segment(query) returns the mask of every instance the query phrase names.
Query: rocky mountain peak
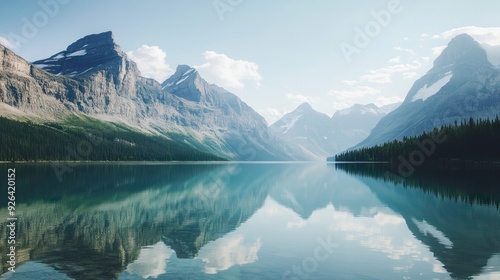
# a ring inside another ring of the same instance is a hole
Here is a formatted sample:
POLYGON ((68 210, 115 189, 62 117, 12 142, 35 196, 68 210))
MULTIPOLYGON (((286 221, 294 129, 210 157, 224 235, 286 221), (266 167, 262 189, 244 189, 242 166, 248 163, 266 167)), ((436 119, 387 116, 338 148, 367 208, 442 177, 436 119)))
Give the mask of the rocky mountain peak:
POLYGON ((95 68, 111 63, 114 65, 124 60, 126 56, 121 49, 115 42, 112 32, 108 31, 103 33, 89 35, 84 37, 69 45, 66 50, 60 52, 54 55, 49 58, 40 60, 33 62, 36 67, 41 68, 52 74, 69 76, 72 77, 86 73, 95 68))
POLYGON ((438 58, 434 61, 434 65, 433 69, 439 68, 440 69, 451 65, 464 64, 490 64, 487 57, 486 51, 482 48, 480 44, 473 39, 470 35, 466 34, 460 34, 452 39, 447 46, 442 52, 438 58))
POLYGON ((296 112, 300 111, 302 112, 313 111, 313 109, 311 105, 307 102, 305 102, 303 103, 294 110, 296 112))
POLYGON ((162 90, 169 92, 187 100, 192 101, 199 102, 203 96, 205 96, 207 90, 208 84, 205 80, 202 79, 197 70, 187 65, 179 65, 176 69, 175 73, 165 81, 162 84, 162 90))

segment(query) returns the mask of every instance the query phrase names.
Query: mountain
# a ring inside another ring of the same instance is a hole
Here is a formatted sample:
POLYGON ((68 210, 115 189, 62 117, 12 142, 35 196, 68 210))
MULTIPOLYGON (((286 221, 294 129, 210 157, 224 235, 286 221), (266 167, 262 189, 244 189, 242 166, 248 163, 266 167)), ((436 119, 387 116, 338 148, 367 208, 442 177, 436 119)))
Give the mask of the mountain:
POLYGON ((64 50, 46 59, 39 60, 31 64, 4 47, 0 47, 0 114, 19 119, 30 119, 42 123, 49 121, 64 123, 67 118, 75 114, 83 114, 105 123, 113 123, 119 126, 125 126, 147 135, 156 135, 224 158, 243 160, 287 160, 299 158, 286 144, 270 134, 264 119, 235 95, 203 80, 195 69, 184 65, 179 66, 175 74, 165 81, 162 85, 154 80, 142 77, 135 63, 129 59, 116 43, 111 31, 87 36, 74 42, 64 50))
POLYGON ((43 69, 52 74, 61 75, 72 77, 82 75, 96 68, 101 69, 110 69, 114 66, 119 66, 122 62, 126 63, 125 54, 115 42, 112 33, 108 31, 97 35, 90 35, 78 40, 67 47, 67 49, 54 55, 49 58, 40 60, 33 62, 36 67, 43 69))
POLYGON ((380 108, 373 104, 363 105, 357 104, 350 108, 337 111, 331 118, 325 114, 316 111, 307 103, 303 103, 293 111, 285 115, 269 128, 272 132, 287 142, 290 146, 294 146, 314 160, 324 160, 326 157, 341 151, 358 143, 368 136, 370 131, 382 117, 395 108, 398 104, 392 104, 380 108))
MULTIPOLYGON (((207 83, 199 74, 197 70, 186 65, 180 65, 172 76, 162 83, 162 92, 167 95, 171 94, 182 101, 177 111, 182 112, 184 119, 170 119, 177 124, 190 127, 199 139, 206 139, 201 144, 208 148, 211 153, 221 149, 227 156, 235 155, 242 160, 296 159, 301 157, 300 153, 296 153, 279 139, 270 133, 265 119, 234 94, 216 85, 207 83)), ((195 143, 195 147, 201 148, 203 147, 195 143)))
POLYGON ((328 155, 337 150, 335 140, 335 133, 330 118, 326 115, 316 111, 307 103, 303 103, 293 111, 285 115, 279 120, 270 126, 270 130, 276 135, 280 137, 290 144, 295 146, 300 150, 309 156, 310 159, 319 160, 324 159, 325 155, 328 155))
POLYGON ((378 107, 373 103, 365 105, 358 104, 346 109, 337 111, 332 117, 331 120, 333 124, 333 128, 339 135, 337 142, 339 148, 337 151, 342 151, 360 142, 365 139, 380 120, 397 107, 399 103, 392 104, 381 107, 378 107))
POLYGON ((461 34, 451 40, 448 45, 434 62, 432 69, 414 83, 401 106, 379 121, 368 137, 352 149, 371 146, 396 139, 400 140, 405 136, 414 136, 441 126, 470 118, 479 119, 495 118, 500 112, 500 70, 493 65, 488 58, 488 54, 483 47, 467 34, 461 34))
POLYGON ((421 169, 410 177, 402 179, 389 176, 385 165, 370 165, 336 164, 335 167, 352 175, 375 195, 378 201, 402 217, 413 236, 422 242, 442 264, 445 269, 451 274, 451 279, 470 279, 486 271, 492 271, 499 266, 491 265, 500 250, 499 229, 495 226, 500 220, 500 213, 498 207, 500 198, 497 185, 499 173, 492 170, 434 169, 421 169), (468 262, 471 258, 475 262, 468 262), (472 265, 462 265, 468 263, 472 265))

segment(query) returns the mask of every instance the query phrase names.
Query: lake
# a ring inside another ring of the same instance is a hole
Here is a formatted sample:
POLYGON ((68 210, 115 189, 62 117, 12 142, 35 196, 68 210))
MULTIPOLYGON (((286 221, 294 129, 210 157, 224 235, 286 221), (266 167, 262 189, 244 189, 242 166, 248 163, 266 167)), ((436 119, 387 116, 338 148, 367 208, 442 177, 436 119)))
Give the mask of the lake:
POLYGON ((422 170, 407 178, 401 178, 388 172, 385 164, 270 163, 225 163, 131 164, 80 164, 58 178, 51 164, 1 164, 0 169, 7 182, 7 169, 15 167, 16 171, 16 261, 15 272, 8 272, 7 198, 2 193, 0 209, 1 229, 2 279, 320 279, 500 279, 500 249, 499 172, 492 170, 422 170))

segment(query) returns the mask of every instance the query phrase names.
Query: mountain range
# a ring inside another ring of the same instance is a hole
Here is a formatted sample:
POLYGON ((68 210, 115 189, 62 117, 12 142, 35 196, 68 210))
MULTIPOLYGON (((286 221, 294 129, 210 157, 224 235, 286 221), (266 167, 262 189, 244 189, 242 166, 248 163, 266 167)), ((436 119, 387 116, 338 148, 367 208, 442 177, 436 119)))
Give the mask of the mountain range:
MULTIPOLYGON (((28 121, 43 125, 50 123, 49 132, 53 127, 68 126, 68 119, 91 119, 92 125, 127 129, 141 135, 158 137, 192 151, 207 153, 230 160, 323 160, 327 157, 346 150, 372 146, 408 136, 413 136, 440 126, 471 118, 494 118, 500 113, 500 76, 498 48, 482 45, 465 33, 452 39, 427 73, 413 84, 403 103, 379 107, 373 104, 357 104, 350 108, 337 111, 332 117, 316 111, 307 103, 301 105, 269 127, 263 117, 235 95, 223 88, 205 81, 194 67, 179 65, 174 74, 162 83, 141 76, 138 66, 121 50, 110 31, 86 36, 69 45, 66 49, 47 58, 30 63, 0 44, 0 115, 19 121, 28 121)), ((110 141, 134 147, 139 141, 118 138, 110 141)), ((79 123, 70 125, 85 130, 79 123)))
POLYGON ((372 129, 377 123, 382 118, 399 105, 399 103, 378 107, 374 104, 369 104, 365 105, 357 104, 349 108, 337 111, 332 117, 316 111, 307 103, 303 103, 293 111, 285 115, 279 120, 270 126, 271 131, 282 139, 291 146, 298 147, 301 152, 316 160, 323 160, 330 155, 344 150, 358 143, 367 137, 372 129))
POLYGON ((305 158, 269 132, 266 121, 261 116, 235 95, 202 79, 196 69, 183 65, 178 66, 176 71, 171 77, 161 84, 152 79, 142 77, 137 66, 121 49, 116 43, 111 32, 105 32, 84 37, 69 45, 66 49, 48 58, 29 63, 5 47, 0 46, 0 114, 14 118, 43 123, 49 121, 62 123, 71 116, 78 115, 89 116, 99 122, 112 123, 130 128, 146 135, 156 135, 223 158, 235 160, 292 160, 305 158))
POLYGON ((368 147, 394 140, 400 140, 404 137, 415 136, 442 126, 471 119, 493 119, 500 114, 500 70, 496 62, 496 54, 491 52, 491 48, 486 48, 478 43, 470 36, 466 34, 461 34, 451 40, 447 46, 435 60, 432 68, 423 76, 415 82, 407 94, 403 103, 396 109, 380 120, 371 132, 369 136, 360 143, 350 149, 355 149, 363 147, 368 147))

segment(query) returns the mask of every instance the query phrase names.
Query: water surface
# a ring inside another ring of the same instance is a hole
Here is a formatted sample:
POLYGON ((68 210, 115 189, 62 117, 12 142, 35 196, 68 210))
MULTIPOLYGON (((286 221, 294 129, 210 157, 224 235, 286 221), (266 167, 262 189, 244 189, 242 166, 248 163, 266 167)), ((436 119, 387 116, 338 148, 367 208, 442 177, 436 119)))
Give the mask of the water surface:
MULTIPOLYGON (((200 164, 166 164, 80 165, 59 180, 51 165, 17 165, 16 209, 19 221, 16 236, 17 264, 15 273, 6 272, 6 242, 1 242, 3 279, 500 279, 500 226, 499 196, 496 190, 500 178, 496 171, 443 171, 421 172, 403 180, 386 172, 383 165, 331 165, 324 163, 204 163, 200 164)), ((2 222, 1 239, 6 240, 7 202, 2 195, 0 217, 2 222)), ((8 165, 0 165, 5 174, 8 165)))

